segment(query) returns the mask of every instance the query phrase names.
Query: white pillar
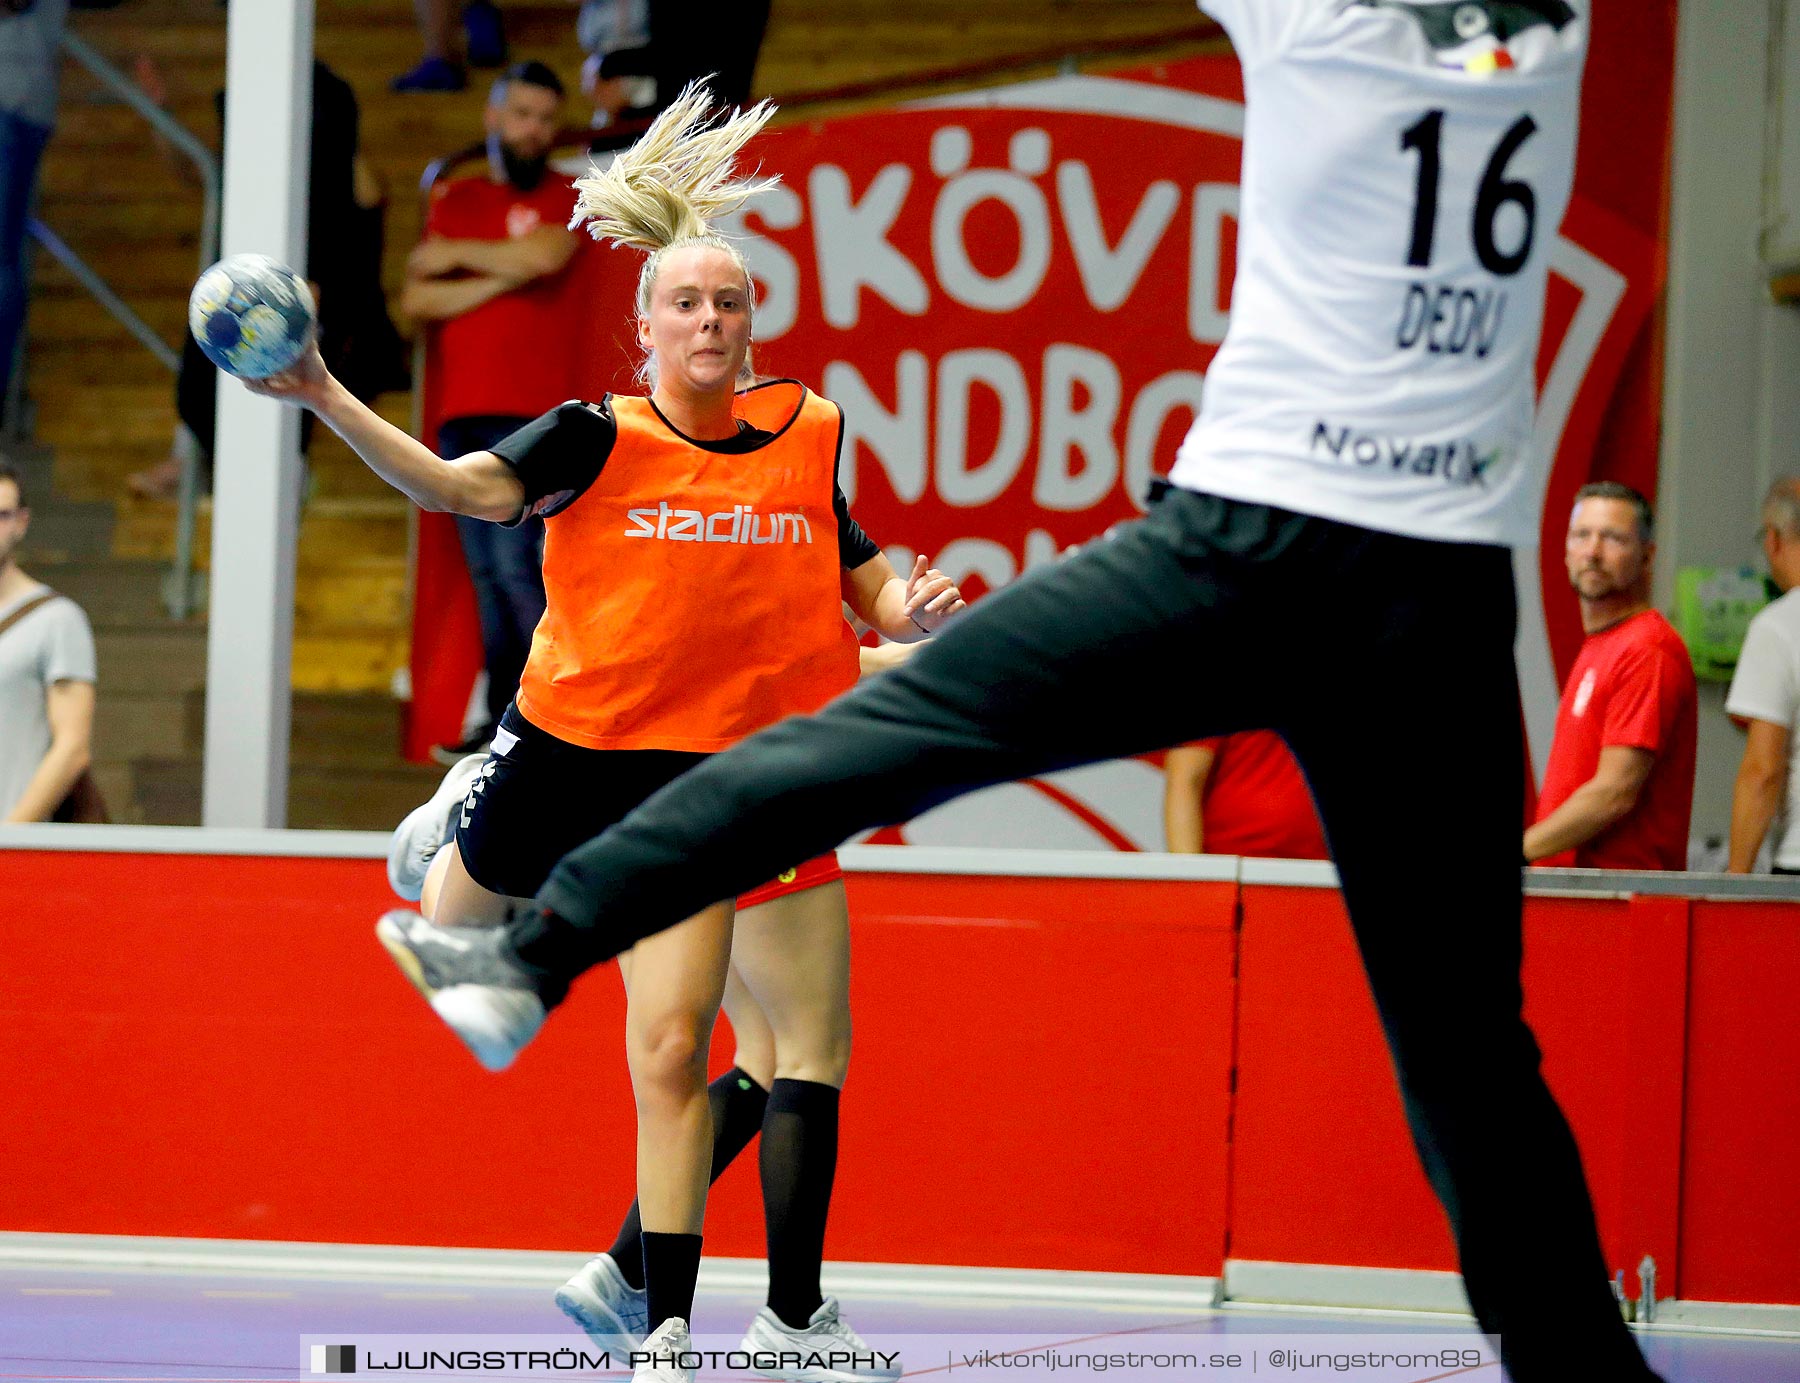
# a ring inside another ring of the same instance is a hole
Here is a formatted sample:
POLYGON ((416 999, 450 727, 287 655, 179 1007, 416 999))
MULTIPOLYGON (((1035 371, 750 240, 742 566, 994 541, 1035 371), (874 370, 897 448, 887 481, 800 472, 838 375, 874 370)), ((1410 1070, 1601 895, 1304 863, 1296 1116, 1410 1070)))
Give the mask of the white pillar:
MULTIPOLYGON (((202 821, 209 827, 282 827, 286 820, 294 584, 300 493, 299 412, 254 396, 224 376, 218 391, 202 821)), ((303 271, 305 263, 312 85, 314 0, 231 0, 228 23, 222 253, 264 252, 303 271)))

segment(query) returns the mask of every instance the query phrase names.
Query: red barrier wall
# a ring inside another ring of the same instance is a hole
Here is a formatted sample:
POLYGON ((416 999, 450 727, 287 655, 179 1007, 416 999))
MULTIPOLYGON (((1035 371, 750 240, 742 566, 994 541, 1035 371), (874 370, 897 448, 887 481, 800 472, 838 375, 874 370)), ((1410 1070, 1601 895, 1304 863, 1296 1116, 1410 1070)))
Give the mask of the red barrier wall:
MULTIPOLYGON (((1232 1258, 1410 1268, 1453 1267, 1444 1220, 1418 1171, 1338 894, 1330 889, 1172 881, 852 874, 857 1052, 845 1105, 844 1154, 828 1252, 836 1259, 1213 1274, 1232 1258)), ((609 970, 591 974, 514 1071, 496 1079, 477 1070, 376 952, 368 927, 390 902, 377 861, 18 852, 0 853, 0 1071, 9 1110, 0 1139, 0 1229, 589 1250, 610 1237, 632 1185, 632 1111, 621 1046, 622 995, 609 970)), ((1663 1290, 1690 1300, 1800 1302, 1800 1197, 1792 1167, 1800 1136, 1800 904, 1593 896, 1527 900, 1526 1007, 1582 1147, 1610 1265, 1631 1271, 1645 1251, 1657 1257, 1663 1290)), ((709 1249, 729 1256, 761 1253, 760 1208, 750 1158, 722 1181, 708 1220, 709 1249)))
POLYGON ((1402 1268, 1453 1268, 1449 1233, 1421 1173, 1404 1126, 1391 1070, 1339 897, 1333 892, 1311 888, 1259 887, 1244 892, 1239 980, 1238 1071, 1232 1183, 1232 1256, 1251 1260, 1335 1263, 1402 1268))
POLYGON ((1800 1226, 1800 1049, 1794 1014, 1800 987, 1800 918, 1793 907, 1711 901, 1694 903, 1681 1206, 1682 1293, 1699 1300, 1800 1301, 1796 1256, 1800 1226))
POLYGON ((830 1250, 835 1256, 890 1261, 1216 1274, 1224 1263, 1235 884, 853 874, 849 884, 856 950, 853 999, 858 1043, 852 1078, 859 1117, 846 1130, 830 1250))
MULTIPOLYGON (((1232 1256, 1246 1259, 1446 1270, 1457 1267, 1447 1224, 1415 1159, 1379 1026, 1339 895, 1325 889, 1245 887, 1240 975, 1239 1076, 1232 1186, 1232 1256)), ((1668 1270, 1677 1253, 1686 926, 1686 900, 1539 897, 1528 903, 1525 972, 1528 1017, 1544 1051, 1546 1077, 1567 1112, 1581 1146, 1609 1264, 1631 1274, 1646 1251, 1668 1270)), ((1455 905, 1446 905, 1444 925, 1456 926, 1455 905)))
MULTIPOLYGON (((610 969, 590 974, 544 1036, 504 1078, 478 1071, 376 951, 369 926, 392 901, 376 861, 15 853, 0 858, 5 966, 0 968, 0 1071, 10 1111, 0 1134, 0 1229, 590 1250, 609 1242, 633 1186, 633 1115, 622 1049, 623 995, 610 969)), ((843 1157, 828 1249, 836 1259, 1213 1274, 1223 1265, 1234 884, 854 876, 857 1053, 844 1108, 843 1157)), ((751 1157, 722 1180, 708 1222, 709 1249, 725 1255, 761 1255, 761 1213, 751 1157)))

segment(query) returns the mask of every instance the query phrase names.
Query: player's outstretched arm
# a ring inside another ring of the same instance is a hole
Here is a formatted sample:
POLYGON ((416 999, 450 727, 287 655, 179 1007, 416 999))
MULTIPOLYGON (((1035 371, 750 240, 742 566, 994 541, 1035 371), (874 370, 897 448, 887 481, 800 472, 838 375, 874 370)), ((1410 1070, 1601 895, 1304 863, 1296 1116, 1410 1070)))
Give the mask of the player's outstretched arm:
POLYGON ((312 410, 349 444, 373 471, 424 509, 505 522, 518 516, 525 500, 524 487, 510 466, 486 450, 452 460, 441 459, 414 437, 382 418, 348 391, 328 370, 315 345, 295 366, 261 380, 244 380, 250 392, 312 410))

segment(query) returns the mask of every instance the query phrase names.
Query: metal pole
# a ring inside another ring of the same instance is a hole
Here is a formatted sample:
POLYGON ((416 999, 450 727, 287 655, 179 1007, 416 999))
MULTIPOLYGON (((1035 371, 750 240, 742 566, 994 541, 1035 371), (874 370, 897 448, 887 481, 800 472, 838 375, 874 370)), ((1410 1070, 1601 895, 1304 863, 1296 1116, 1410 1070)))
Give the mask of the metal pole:
MULTIPOLYGON (((294 585, 300 489, 298 412, 249 393, 229 379, 221 379, 218 397, 202 820, 207 827, 281 827, 286 819, 294 585)), ((311 114, 314 0, 232 0, 228 19, 226 133, 222 248, 226 255, 258 251, 304 269, 311 114)))

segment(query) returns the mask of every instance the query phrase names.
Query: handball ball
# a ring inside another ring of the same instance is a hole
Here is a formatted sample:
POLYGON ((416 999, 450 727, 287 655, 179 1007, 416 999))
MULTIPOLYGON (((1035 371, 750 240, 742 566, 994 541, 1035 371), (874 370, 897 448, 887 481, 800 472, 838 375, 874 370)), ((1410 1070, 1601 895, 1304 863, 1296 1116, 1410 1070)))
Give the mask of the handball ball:
POLYGON ((288 368, 301 358, 312 342, 316 321, 315 305, 307 284, 290 268, 263 254, 236 254, 204 271, 190 294, 189 328, 205 356, 223 371, 240 378, 261 379, 288 368))

